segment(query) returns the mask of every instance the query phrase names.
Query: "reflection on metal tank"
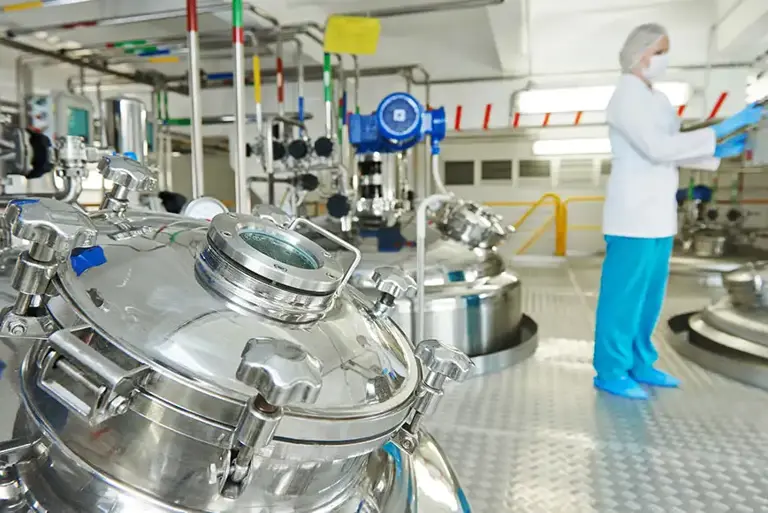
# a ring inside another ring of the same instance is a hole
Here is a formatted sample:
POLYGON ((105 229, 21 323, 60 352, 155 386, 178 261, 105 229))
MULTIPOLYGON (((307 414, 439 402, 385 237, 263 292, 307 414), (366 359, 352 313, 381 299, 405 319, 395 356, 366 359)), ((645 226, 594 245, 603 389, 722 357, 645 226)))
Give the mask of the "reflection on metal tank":
POLYGON ((113 148, 119 153, 124 154, 132 151, 140 162, 146 162, 148 152, 147 129, 147 109, 143 102, 134 98, 122 97, 115 97, 104 100, 104 120, 108 145, 113 148))
POLYGON ((683 355, 705 367, 736 380, 768 390, 768 288, 765 284, 768 279, 768 262, 755 262, 723 274, 722 279, 726 294, 702 310, 673 317, 668 323, 676 335, 674 347, 683 355))
MULTIPOLYGON (((432 233, 428 235, 426 278, 425 336, 449 343, 473 358, 475 375, 497 371, 515 364, 533 354, 537 345, 537 324, 522 312, 521 281, 495 249, 514 228, 502 226, 500 217, 476 203, 456 199, 446 204, 435 214, 432 233)), ((365 252, 363 262, 352 278, 352 283, 373 298, 377 297, 381 286, 374 275, 374 268, 383 265, 400 267, 415 279, 416 273, 416 250, 404 249, 396 253, 365 252)), ((418 313, 416 298, 399 300, 391 315, 410 338, 415 338, 418 313)))
MULTIPOLYGON (((76 513, 179 512, 250 513, 255 511, 289 513, 469 513, 468 505, 451 468, 434 440, 423 431, 422 422, 440 399, 445 381, 461 381, 471 372, 469 357, 432 339, 413 345, 386 313, 400 295, 397 290, 372 302, 346 283, 355 266, 346 269, 332 255, 296 231, 299 226, 322 230, 302 219, 292 219, 273 207, 260 207, 253 216, 223 212, 209 222, 169 214, 135 211, 120 203, 120 185, 115 185, 104 211, 88 214, 52 199, 10 206, 8 216, 16 231, 33 242, 19 262, 37 261, 17 266, 13 281, 24 282, 34 301, 22 301, 0 321, 0 338, 15 344, 31 340, 35 346, 25 354, 18 376, 21 404, 11 440, 2 444, 2 455, 11 465, 0 470, 0 511, 76 513), (25 322, 24 338, 8 327, 25 322), (26 307, 42 300, 44 310, 26 307)), ((129 175, 114 183, 142 184, 151 172, 131 160, 113 156, 109 175, 129 175)))

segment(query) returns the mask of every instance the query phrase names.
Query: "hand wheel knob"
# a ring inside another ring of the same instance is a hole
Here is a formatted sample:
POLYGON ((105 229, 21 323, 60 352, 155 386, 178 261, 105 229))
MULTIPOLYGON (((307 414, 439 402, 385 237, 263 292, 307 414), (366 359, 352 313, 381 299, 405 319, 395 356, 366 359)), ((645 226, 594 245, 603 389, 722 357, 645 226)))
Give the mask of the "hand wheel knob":
POLYGON ((417 286, 415 280, 398 267, 388 266, 383 266, 375 269, 372 275, 372 279, 378 291, 392 297, 396 300, 405 297, 413 297, 417 291, 417 286))
POLYGON ((416 349, 416 356, 421 362, 425 370, 430 373, 438 375, 456 382, 461 382, 468 376, 474 365, 470 358, 465 354, 454 348, 441 343, 433 339, 428 339, 419 343, 416 349))
POLYGON ((120 155, 104 156, 98 164, 98 169, 104 178, 110 180, 115 184, 130 190, 140 192, 151 191, 157 186, 157 176, 151 169, 137 161, 120 155))
POLYGON ((91 247, 95 242, 97 230, 87 215, 73 206, 69 204, 49 198, 31 198, 10 201, 6 210, 5 217, 13 235, 29 242, 36 243, 49 248, 56 252, 68 251, 77 247, 91 247))
POLYGON ((322 382, 322 365, 320 361, 308 353, 300 346, 290 341, 264 338, 249 340, 241 355, 241 361, 235 377, 241 382, 256 389, 264 400, 271 405, 280 407, 290 404, 310 404, 316 401, 320 393, 322 382))

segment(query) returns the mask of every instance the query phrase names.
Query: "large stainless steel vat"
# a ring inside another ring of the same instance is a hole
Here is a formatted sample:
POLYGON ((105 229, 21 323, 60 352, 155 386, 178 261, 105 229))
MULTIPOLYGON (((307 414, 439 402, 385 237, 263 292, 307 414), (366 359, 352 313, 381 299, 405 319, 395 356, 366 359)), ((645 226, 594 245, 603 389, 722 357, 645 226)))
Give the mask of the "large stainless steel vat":
POLYGON ((147 125, 147 109, 143 102, 137 99, 128 97, 115 97, 106 99, 103 103, 105 131, 108 145, 120 153, 132 152, 141 163, 145 162, 148 154, 147 125))
MULTIPOLYGON (((426 303, 425 314, 425 337, 438 339, 450 344, 473 358, 475 375, 501 370, 525 359, 535 351, 537 343, 537 324, 522 312, 521 280, 508 266, 496 249, 514 229, 501 225, 501 219, 486 208, 475 203, 456 199, 444 205, 433 217, 431 243, 427 244, 425 280, 426 303)), ((377 266, 386 265, 400 267, 412 276, 416 276, 416 250, 404 249, 397 253, 363 252, 363 261, 353 276, 352 283, 372 297, 377 295, 376 282, 372 273, 377 266)), ((408 336, 413 337, 416 333, 418 306, 415 298, 398 300, 393 317, 408 336)))
POLYGON ((18 372, 22 408, 15 422, 14 439, 1 446, 0 510, 69 513, 187 512, 434 513, 470 511, 453 473, 435 441, 422 431, 421 420, 435 407, 446 381, 464 379, 472 364, 464 354, 430 339, 414 346, 388 316, 389 307, 410 285, 407 276, 392 274, 379 286, 382 297, 374 303, 346 283, 355 266, 345 269, 331 255, 295 230, 300 225, 316 227, 266 206, 254 215, 220 214, 210 223, 172 215, 129 211, 122 186, 148 183, 150 172, 135 161, 111 156, 102 163, 116 184, 102 211, 89 214, 50 199, 11 204, 7 216, 15 235, 32 242, 14 271, 15 305, 0 321, 0 336, 18 347, 31 343, 18 372))

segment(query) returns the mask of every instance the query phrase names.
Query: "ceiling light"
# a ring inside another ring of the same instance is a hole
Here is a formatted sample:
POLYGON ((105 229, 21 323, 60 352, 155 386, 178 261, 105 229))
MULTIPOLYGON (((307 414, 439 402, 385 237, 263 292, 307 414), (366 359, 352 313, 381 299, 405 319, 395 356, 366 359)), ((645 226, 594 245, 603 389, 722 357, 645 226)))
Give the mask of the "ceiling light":
POLYGON ((592 139, 573 139, 551 140, 539 140, 534 142, 532 152, 537 156, 554 156, 577 155, 603 155, 611 153, 611 147, 610 140, 606 138, 596 138, 592 139))
MULTIPOLYGON (((591 86, 589 87, 579 87, 555 89, 536 89, 519 92, 517 102, 517 111, 523 114, 534 114, 601 111, 605 110, 615 90, 615 86, 591 86)), ((676 82, 658 83, 655 88, 667 95, 673 105, 678 106, 686 104, 692 94, 689 84, 676 82)))

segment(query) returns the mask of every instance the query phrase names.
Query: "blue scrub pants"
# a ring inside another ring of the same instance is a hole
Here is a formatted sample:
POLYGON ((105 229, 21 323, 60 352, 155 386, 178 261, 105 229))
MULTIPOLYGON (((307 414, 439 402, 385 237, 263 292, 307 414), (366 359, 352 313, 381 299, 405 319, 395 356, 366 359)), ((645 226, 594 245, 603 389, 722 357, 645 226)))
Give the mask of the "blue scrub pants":
POLYGON ((603 380, 619 379, 628 375, 632 369, 639 371, 652 366, 659 357, 652 343, 651 337, 659 317, 665 295, 669 272, 669 263, 673 247, 674 238, 637 238, 617 236, 604 236, 607 243, 606 257, 603 263, 598 302, 593 363, 598 377, 603 380))

